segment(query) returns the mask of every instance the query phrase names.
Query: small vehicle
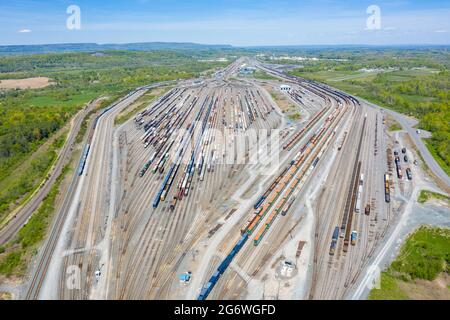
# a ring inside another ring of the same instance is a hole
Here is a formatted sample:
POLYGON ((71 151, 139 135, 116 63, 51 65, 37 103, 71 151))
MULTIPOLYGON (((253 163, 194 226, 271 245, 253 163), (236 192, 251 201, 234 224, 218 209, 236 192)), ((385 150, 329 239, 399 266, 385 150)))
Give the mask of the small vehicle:
POLYGON ((405 154, 406 154, 406 148, 402 148, 402 153, 405 154))
POLYGON ((412 172, 410 168, 407 168, 406 171, 407 176, 408 180, 412 180, 412 172))
POLYGON ((365 208, 365 214, 368 215, 370 214, 370 210, 371 210, 370 204, 367 204, 365 208))
POLYGON ((422 132, 420 130, 416 130, 416 133, 419 134, 422 132))
POLYGON ((404 161, 407 162, 408 162, 408 158, 406 154, 404 157, 404 161))
POLYGON ((398 156, 398 151, 394 151, 394 155, 397 156, 398 156))

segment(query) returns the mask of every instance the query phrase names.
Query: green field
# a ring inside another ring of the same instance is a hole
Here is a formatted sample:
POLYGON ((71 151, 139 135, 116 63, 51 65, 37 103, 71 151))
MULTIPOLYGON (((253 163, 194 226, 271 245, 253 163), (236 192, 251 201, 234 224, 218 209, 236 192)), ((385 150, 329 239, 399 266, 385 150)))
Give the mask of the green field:
POLYGON ((266 72, 258 70, 258 71, 253 72, 251 75, 253 78, 261 80, 279 80, 278 78, 271 75, 266 72))
POLYGON ((421 191, 418 197, 418 202, 423 204, 430 200, 432 198, 444 201, 450 204, 450 197, 447 196, 442 194, 426 190, 421 190, 421 191))
POLYGON ((398 131, 402 129, 402 128, 399 124, 395 122, 396 123, 394 123, 391 125, 390 125, 388 130, 391 132, 398 131))
POLYGON ((435 280, 441 273, 448 273, 450 260, 450 229, 436 228, 426 227, 421 227, 408 237, 397 258, 386 271, 381 274, 381 289, 372 289, 369 298, 374 300, 405 299, 409 299, 410 293, 401 290, 400 287, 414 283, 415 280, 420 279, 430 281, 435 280))

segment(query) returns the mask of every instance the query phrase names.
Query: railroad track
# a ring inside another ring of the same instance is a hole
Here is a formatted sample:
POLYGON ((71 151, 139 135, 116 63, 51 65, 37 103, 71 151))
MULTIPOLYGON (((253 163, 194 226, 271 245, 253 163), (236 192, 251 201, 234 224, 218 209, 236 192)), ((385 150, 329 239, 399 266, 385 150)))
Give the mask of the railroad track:
MULTIPOLYGON (((57 244, 60 238, 60 235, 68 214, 70 206, 73 201, 73 197, 76 189, 77 189, 80 179, 79 175, 74 175, 69 187, 67 195, 64 199, 56 215, 55 221, 52 225, 50 233, 39 256, 35 270, 32 275, 28 289, 25 295, 25 299, 38 299, 44 281, 57 244)), ((117 105, 133 98, 137 93, 137 97, 145 88, 139 89, 131 93, 125 98, 113 104, 109 107, 99 112, 93 123, 91 123, 87 136, 91 139, 99 118, 108 111, 112 109, 117 105)), ((150 87, 157 86, 163 84, 157 84, 150 87)), ((59 288, 62 288, 61 282, 59 288)))
MULTIPOLYGON (((39 298, 39 293, 46 275, 55 248, 65 220, 67 216, 68 210, 71 203, 72 198, 66 197, 64 200, 60 210, 56 217, 56 220, 51 230, 50 235, 44 247, 44 249, 40 259, 38 259, 38 263, 34 274, 31 280, 29 288, 26 293, 25 300, 35 300, 39 298)), ((73 194, 78 184, 78 177, 79 176, 75 175, 70 185, 68 190, 68 194, 73 194)))
MULTIPOLYGON (((140 231, 142 239, 136 242, 142 243, 137 252, 133 252, 135 259, 133 260, 132 256, 125 258, 128 254, 121 256, 120 260, 133 261, 124 266, 118 269, 127 270, 128 278, 122 282, 126 287, 120 285, 116 289, 116 293, 120 297, 131 296, 127 293, 132 291, 134 296, 148 296, 152 293, 157 292, 165 285, 166 281, 162 282, 165 277, 159 276, 160 281, 151 281, 148 285, 141 282, 133 284, 135 278, 137 278, 138 270, 145 269, 147 274, 153 279, 156 271, 156 266, 160 266, 158 269, 158 275, 169 274, 170 267, 163 267, 170 265, 178 257, 168 254, 171 251, 177 251, 176 246, 171 247, 163 244, 172 238, 172 244, 177 242, 173 235, 179 229, 186 230, 186 222, 191 218, 186 215, 187 212, 193 212, 196 210, 189 210, 183 205, 180 212, 177 210, 172 214, 164 210, 165 204, 161 210, 165 211, 164 215, 170 220, 175 222, 163 226, 159 221, 146 227, 146 229, 140 231), (154 241, 150 238, 142 235, 154 234, 161 227, 168 230, 163 235, 160 241, 154 241), (146 259, 149 252, 153 252, 153 255, 159 258, 155 260, 146 259), (143 289, 147 287, 151 288, 146 293, 143 289), (167 254, 161 254, 166 251, 167 254)), ((222 171, 225 170, 219 166, 210 174, 206 175, 205 182, 209 193, 218 188, 225 188, 226 182, 222 171)), ((218 116, 213 124, 217 128, 217 123, 221 123, 218 116)), ((133 233, 133 228, 129 228, 126 233, 133 233)), ((211 201, 218 201, 217 197, 212 197, 211 201)), ((192 199, 186 205, 193 206, 192 199)), ((258 122, 254 122, 251 126, 258 126, 258 122)), ((138 212, 141 210, 137 208, 133 211, 138 212)), ((206 149, 212 148, 212 144, 206 149)), ((198 185, 195 181, 192 185, 198 185)), ((191 193, 195 194, 194 189, 191 193)), ((124 247, 128 246, 125 242, 124 247)), ((222 92, 219 96, 223 96, 222 92)), ((139 219, 134 220, 139 222, 139 219)), ((150 180, 155 181, 155 179, 150 180)))
POLYGON ((33 197, 29 199, 27 203, 14 214, 14 218, 5 225, 0 231, 0 245, 3 245, 12 239, 23 226, 30 217, 40 205, 42 201, 47 195, 56 180, 60 174, 72 151, 75 140, 85 116, 94 108, 96 101, 95 101, 88 104, 85 110, 81 111, 74 119, 74 123, 67 139, 57 159, 54 167, 49 175, 49 177, 39 189, 33 197))
MULTIPOLYGON (((245 252, 241 253, 241 256, 247 257, 249 256, 248 252, 244 251, 245 252)), ((240 260, 240 264, 246 263, 247 259, 241 258, 240 260), (244 263, 243 260, 243 259, 244 259, 244 263)), ((314 157, 310 160, 309 165, 306 165, 304 166, 309 167, 310 164, 312 164, 312 160, 313 162, 315 156, 312 156, 314 157)), ((336 127, 336 124, 333 128, 332 126, 329 132, 330 132, 329 134, 331 134, 332 129, 336 127)), ((319 154, 320 148, 316 151, 315 155, 319 154)), ((326 138, 326 142, 328 140, 329 138, 326 138)), ((340 121, 336 121, 337 124, 340 121)), ((305 169, 304 173, 306 171, 305 169)), ((259 263, 258 265, 260 265, 259 263)))

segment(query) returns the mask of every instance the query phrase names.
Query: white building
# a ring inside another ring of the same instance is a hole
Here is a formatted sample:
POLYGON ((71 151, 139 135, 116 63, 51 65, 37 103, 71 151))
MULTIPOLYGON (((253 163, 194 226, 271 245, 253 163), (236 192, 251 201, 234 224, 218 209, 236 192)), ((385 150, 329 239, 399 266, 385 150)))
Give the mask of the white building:
POLYGON ((283 91, 289 92, 291 89, 292 88, 288 85, 283 84, 283 85, 280 86, 280 90, 283 91))

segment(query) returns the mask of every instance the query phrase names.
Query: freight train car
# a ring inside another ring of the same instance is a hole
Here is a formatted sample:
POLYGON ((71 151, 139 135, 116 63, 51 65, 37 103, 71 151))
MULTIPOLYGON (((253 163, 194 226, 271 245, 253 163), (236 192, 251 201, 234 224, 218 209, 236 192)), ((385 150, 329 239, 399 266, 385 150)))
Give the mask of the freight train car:
POLYGON ((333 233, 332 237, 332 241, 331 241, 329 254, 332 255, 334 255, 337 242, 339 235, 339 228, 340 227, 336 226, 333 233))
POLYGON ((231 251, 225 258, 221 263, 217 269, 213 274, 205 286, 201 290, 199 297, 198 295, 198 300, 205 300, 211 292, 214 287, 222 274, 226 271, 232 260, 241 249, 248 239, 248 234, 244 233, 236 244, 231 251))
POLYGON ((388 204, 390 201, 390 183, 389 174, 386 173, 384 177, 385 183, 385 200, 388 204))
POLYGON ((90 145, 88 143, 83 150, 83 151, 78 168, 78 175, 80 176, 83 174, 85 167, 87 159, 87 157, 89 153, 90 149, 90 145))

